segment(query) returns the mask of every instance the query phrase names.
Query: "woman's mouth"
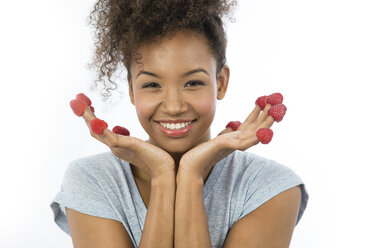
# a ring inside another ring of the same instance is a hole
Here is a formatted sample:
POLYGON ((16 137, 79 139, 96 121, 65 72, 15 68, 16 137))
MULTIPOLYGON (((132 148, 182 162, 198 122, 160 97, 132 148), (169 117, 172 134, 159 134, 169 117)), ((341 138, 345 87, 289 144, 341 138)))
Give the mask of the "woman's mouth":
POLYGON ((191 121, 179 121, 165 122, 161 122, 157 121, 156 123, 157 123, 161 131, 166 135, 172 137, 180 137, 185 135, 189 132, 193 125, 193 122, 197 121, 195 120, 191 121))

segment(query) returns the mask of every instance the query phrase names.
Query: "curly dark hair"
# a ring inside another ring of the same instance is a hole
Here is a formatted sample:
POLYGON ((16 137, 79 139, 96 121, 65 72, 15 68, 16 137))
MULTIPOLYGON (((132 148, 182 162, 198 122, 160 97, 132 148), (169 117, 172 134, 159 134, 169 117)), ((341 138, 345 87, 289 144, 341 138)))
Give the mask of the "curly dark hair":
MULTIPOLYGON (((119 0, 98 0, 89 16, 89 24, 93 25, 95 32, 95 51, 92 62, 88 65, 88 69, 95 68, 98 76, 94 83, 97 88, 97 83, 103 83, 105 92, 100 94, 107 100, 111 95, 110 91, 117 88, 116 82, 112 81, 112 77, 122 63, 125 67, 127 71, 129 80, 131 80, 130 64, 133 58, 137 63, 141 59, 141 55, 137 51, 143 42, 154 42, 159 41, 164 38, 170 38, 180 30, 187 29, 194 31, 199 34, 204 35, 213 54, 217 62, 216 66, 217 76, 226 62, 226 49, 227 41, 222 19, 226 14, 229 18, 230 9, 236 5, 236 0, 119 0), (113 89, 110 84, 114 85, 113 89)), ((234 21, 230 17, 229 21, 234 21)))

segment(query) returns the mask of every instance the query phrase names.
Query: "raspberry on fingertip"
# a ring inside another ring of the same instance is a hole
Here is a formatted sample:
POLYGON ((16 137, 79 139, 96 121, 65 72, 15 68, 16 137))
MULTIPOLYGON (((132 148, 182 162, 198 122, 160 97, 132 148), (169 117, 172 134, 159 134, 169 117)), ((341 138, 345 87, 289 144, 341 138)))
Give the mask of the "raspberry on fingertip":
POLYGON ((126 136, 130 136, 130 134, 129 130, 123 127, 119 126, 115 126, 112 130, 113 132, 117 134, 126 136))
POLYGON ((257 130, 256 135, 258 139, 259 139, 262 144, 268 144, 272 139, 273 135, 273 131, 269 128, 260 128, 262 129, 257 130))
POLYGON ((273 117, 276 122, 280 122, 283 118, 286 113, 287 109, 285 105, 283 104, 278 104, 270 108, 270 110, 268 112, 269 115, 273 117))
POLYGON ((93 133, 97 135, 100 135, 104 132, 102 131, 108 127, 108 124, 103 120, 96 118, 95 118, 90 121, 90 126, 93 133))
POLYGON ((259 106, 263 112, 264 108, 265 110, 267 96, 265 95, 266 96, 262 96, 258 98, 257 99, 255 102, 255 104, 259 106))
POLYGON ((75 99, 70 101, 70 106, 75 114, 80 117, 83 115, 84 111, 87 106, 87 104, 86 103, 79 100, 78 100, 75 99))
POLYGON ((227 129, 229 127, 233 129, 233 131, 236 131, 239 127, 241 124, 241 122, 239 121, 230 121, 226 126, 227 129))
POLYGON ((83 102, 84 102, 89 106, 92 104, 90 99, 83 93, 78 93, 80 94, 77 94, 75 99, 79 100, 83 102))
POLYGON ((283 102, 283 95, 280 93, 274 93, 270 95, 269 95, 266 100, 266 102, 270 104, 272 106, 279 105, 277 104, 282 104, 283 102))

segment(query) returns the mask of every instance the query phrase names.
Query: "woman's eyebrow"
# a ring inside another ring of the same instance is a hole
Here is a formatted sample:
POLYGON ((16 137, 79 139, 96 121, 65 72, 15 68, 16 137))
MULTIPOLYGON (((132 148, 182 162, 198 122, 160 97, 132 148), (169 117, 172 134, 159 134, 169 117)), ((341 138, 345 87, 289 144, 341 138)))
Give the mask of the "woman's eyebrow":
MULTIPOLYGON (((201 68, 196 68, 198 69, 194 69, 183 74, 182 75, 183 78, 195 73, 202 72, 208 75, 209 77, 209 74, 205 69, 201 68)), ((136 79, 142 74, 144 74, 152 76, 160 79, 161 77, 158 75, 154 73, 147 71, 142 70, 140 71, 139 71, 136 77, 136 79)))

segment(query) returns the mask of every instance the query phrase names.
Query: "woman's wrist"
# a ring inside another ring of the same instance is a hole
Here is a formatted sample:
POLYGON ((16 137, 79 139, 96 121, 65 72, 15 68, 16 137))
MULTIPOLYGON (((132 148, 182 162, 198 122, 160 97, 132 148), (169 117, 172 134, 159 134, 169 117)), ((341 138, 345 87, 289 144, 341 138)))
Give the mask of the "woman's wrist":
POLYGON ((175 171, 168 171, 170 172, 165 172, 155 176, 151 178, 151 187, 170 187, 174 185, 175 187, 175 180, 176 176, 175 171))

